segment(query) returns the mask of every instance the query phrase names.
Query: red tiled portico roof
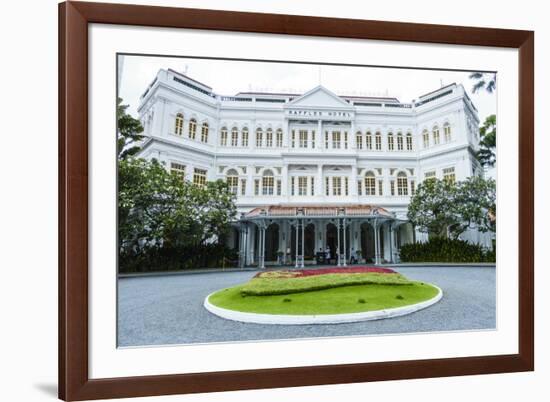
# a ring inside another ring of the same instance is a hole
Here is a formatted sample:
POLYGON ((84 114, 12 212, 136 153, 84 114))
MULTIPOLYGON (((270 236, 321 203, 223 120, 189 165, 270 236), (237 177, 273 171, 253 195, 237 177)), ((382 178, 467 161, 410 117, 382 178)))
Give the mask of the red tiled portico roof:
POLYGON ((280 217, 304 216, 319 217, 352 216, 376 215, 389 218, 393 218, 393 214, 383 208, 372 205, 359 205, 337 206, 273 206, 257 207, 245 214, 243 218, 252 218, 269 217, 273 218, 280 217))

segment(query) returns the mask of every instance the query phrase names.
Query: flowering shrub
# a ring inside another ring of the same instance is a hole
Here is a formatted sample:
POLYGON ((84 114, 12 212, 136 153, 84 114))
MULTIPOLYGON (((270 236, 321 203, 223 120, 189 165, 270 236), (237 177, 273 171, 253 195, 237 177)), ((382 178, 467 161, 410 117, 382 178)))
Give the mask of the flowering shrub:
POLYGON ((392 274, 396 273, 393 269, 385 268, 362 266, 358 267, 342 268, 305 269, 303 270, 283 270, 260 272, 253 277, 258 278, 294 278, 305 277, 329 274, 343 274, 366 273, 392 274))

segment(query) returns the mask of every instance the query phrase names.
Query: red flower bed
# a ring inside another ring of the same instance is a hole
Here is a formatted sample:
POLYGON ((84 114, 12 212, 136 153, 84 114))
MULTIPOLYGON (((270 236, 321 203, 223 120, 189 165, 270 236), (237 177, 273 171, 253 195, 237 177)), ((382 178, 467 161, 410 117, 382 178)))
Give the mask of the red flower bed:
POLYGON ((254 276, 257 277, 266 277, 289 278, 303 277, 327 274, 342 274, 365 273, 371 273, 392 274, 397 272, 389 268, 385 268, 362 266, 355 266, 357 267, 341 268, 336 267, 334 268, 310 269, 298 270, 290 270, 272 271, 260 272, 254 276), (281 275, 274 276, 275 273, 281 273, 281 275))

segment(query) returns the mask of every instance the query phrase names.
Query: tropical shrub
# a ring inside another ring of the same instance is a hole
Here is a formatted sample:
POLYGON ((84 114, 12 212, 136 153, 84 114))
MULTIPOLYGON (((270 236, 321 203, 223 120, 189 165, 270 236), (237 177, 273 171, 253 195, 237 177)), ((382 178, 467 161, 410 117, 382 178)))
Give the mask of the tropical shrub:
POLYGON ((411 243, 402 246, 400 250, 400 258, 402 262, 459 262, 467 263, 486 262, 495 262, 495 252, 491 250, 487 250, 479 245, 469 243, 463 240, 438 237, 432 237, 428 242, 422 243, 411 243))

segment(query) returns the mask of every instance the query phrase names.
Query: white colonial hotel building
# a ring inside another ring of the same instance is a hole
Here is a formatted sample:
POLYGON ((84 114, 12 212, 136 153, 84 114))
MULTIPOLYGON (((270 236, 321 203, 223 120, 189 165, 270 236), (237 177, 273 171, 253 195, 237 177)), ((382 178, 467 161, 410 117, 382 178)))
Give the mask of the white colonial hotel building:
MULTIPOLYGON (((360 260, 377 263, 398 262, 400 245, 427 238, 425 234, 414 231, 406 219, 407 206, 419 181, 432 177, 460 180, 483 172, 475 157, 479 141, 477 110, 461 85, 451 84, 419 97, 411 103, 402 103, 394 98, 339 96, 321 85, 301 94, 241 92, 233 96, 216 95, 211 88, 178 72, 161 69, 141 97, 138 110, 146 138, 139 156, 148 159, 156 158, 169 169, 200 185, 207 180, 225 179, 235 195, 239 214, 233 231, 225 241, 239 251, 241 265, 264 265, 281 262, 302 266, 310 262, 318 251, 328 249, 338 265, 348 264, 350 255, 360 253, 360 260)), ((490 238, 472 229, 463 238, 490 246, 490 238)))

